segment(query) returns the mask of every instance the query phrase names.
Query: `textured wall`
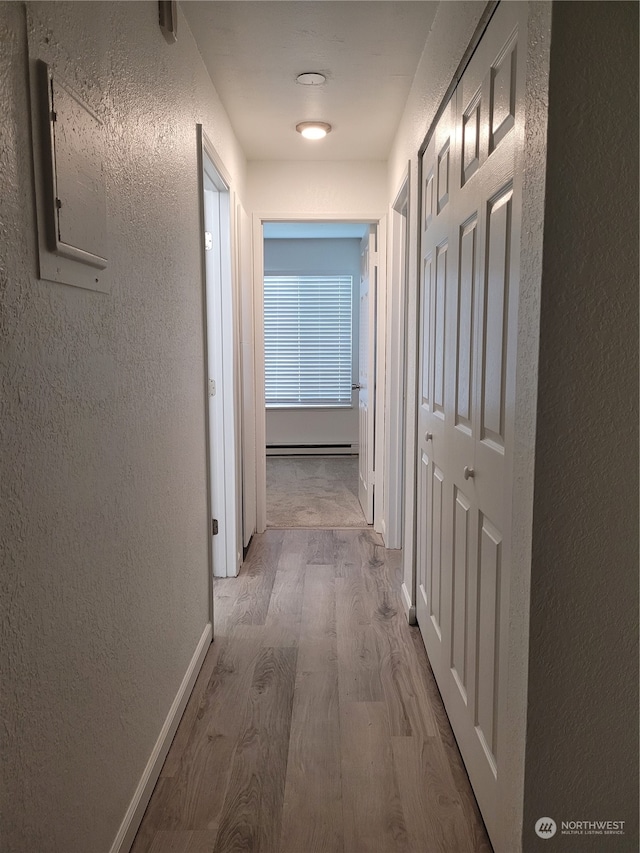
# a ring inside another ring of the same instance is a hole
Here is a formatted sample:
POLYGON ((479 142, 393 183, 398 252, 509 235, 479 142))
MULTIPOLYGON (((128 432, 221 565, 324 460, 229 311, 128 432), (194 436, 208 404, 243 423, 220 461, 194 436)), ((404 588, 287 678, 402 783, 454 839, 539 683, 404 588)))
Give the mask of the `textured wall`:
POLYGON ((524 108, 524 139, 517 155, 521 159, 522 201, 520 232, 520 281, 518 315, 518 345, 514 407, 513 469, 511 479, 511 573, 509 589, 509 613, 510 633, 507 711, 503 729, 506 748, 503 762, 505 789, 510 792, 502 804, 501 839, 502 848, 510 853, 521 850, 524 802, 525 746, 526 729, 532 522, 538 380, 539 327, 542 280, 542 250, 546 170, 549 63, 551 35, 551 2, 531 2, 527 10, 526 77, 524 108))
POLYGON ((531 604, 524 850, 597 851, 636 851, 638 847, 638 299, 638 8, 636 3, 559 3, 554 3, 549 98, 547 190, 545 216, 531 604), (561 820, 626 820, 626 836, 555 837, 552 841, 538 839, 532 828, 541 815, 561 820))
POLYGON ((0 4, 0 237, 0 370, 2 566, 0 585, 2 619, 2 687, 0 848, 5 853, 107 853, 208 618, 207 541, 202 314, 195 123, 201 120, 241 193, 245 163, 183 19, 177 45, 168 46, 158 29, 156 3, 28 3, 37 20, 32 33, 46 55, 90 89, 103 92, 99 108, 106 122, 110 295, 38 281, 28 103, 25 9, 21 3, 0 4))

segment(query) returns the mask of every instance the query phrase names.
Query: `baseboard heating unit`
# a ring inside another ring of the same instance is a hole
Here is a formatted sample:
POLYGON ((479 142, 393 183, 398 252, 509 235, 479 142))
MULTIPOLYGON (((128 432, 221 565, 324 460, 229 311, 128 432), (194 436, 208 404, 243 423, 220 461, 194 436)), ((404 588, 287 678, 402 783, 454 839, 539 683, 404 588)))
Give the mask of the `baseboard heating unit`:
POLYGON ((267 456, 296 456, 311 455, 315 456, 322 455, 358 455, 358 445, 347 443, 325 444, 283 445, 277 445, 271 444, 266 446, 266 452, 267 456))

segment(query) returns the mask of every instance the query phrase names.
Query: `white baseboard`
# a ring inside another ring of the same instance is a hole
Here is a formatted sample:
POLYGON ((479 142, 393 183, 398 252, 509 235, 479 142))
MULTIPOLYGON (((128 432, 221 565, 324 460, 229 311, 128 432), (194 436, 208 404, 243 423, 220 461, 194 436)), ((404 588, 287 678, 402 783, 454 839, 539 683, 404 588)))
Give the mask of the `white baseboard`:
POLYGON ((386 543, 387 541, 386 522, 384 518, 382 518, 380 522, 380 533, 385 544, 385 548, 387 548, 387 544, 386 543))
POLYGON ((212 640, 212 624, 208 623, 205 628, 187 669, 179 689, 173 702, 115 839, 111 847, 110 853, 129 853, 150 798, 157 781, 179 723, 212 640))
POLYGON ((402 601, 407 618, 410 625, 416 625, 417 623, 415 604, 412 603, 410 594, 404 581, 401 587, 402 601))

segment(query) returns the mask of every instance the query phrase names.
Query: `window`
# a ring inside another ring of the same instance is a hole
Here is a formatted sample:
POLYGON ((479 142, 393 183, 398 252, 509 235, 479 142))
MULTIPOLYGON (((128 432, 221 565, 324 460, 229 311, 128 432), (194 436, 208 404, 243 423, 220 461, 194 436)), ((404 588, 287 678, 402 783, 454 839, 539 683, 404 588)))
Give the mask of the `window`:
POLYGON ((267 407, 296 407, 317 406, 350 407, 352 397, 352 276, 278 276, 265 276, 264 288, 265 380, 265 397, 267 407))

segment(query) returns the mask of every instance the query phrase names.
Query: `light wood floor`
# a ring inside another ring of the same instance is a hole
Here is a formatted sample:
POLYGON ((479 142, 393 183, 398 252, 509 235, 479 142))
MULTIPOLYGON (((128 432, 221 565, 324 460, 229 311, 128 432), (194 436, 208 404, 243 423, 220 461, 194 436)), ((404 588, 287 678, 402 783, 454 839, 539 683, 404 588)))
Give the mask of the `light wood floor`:
POLYGON ((216 582, 215 636, 134 844, 133 853, 465 853, 490 853, 491 849, 416 628, 409 627, 399 601, 398 552, 385 551, 378 536, 369 530, 271 530, 255 538, 240 578, 216 582))

